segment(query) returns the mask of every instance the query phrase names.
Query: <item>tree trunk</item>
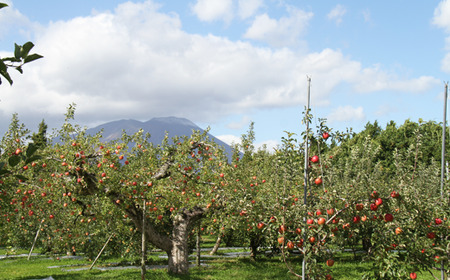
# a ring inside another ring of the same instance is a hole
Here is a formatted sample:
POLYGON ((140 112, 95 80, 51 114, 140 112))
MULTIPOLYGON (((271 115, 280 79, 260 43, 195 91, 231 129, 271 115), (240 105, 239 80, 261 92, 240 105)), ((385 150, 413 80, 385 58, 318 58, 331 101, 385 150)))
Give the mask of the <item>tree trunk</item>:
MULTIPOLYGON (((158 231, 150 221, 151 220, 146 219, 145 226, 145 239, 158 248, 166 252, 168 256, 168 272, 174 274, 188 274, 189 264, 188 260, 189 248, 188 243, 189 233, 194 223, 202 218, 207 208, 194 207, 193 209, 180 209, 179 213, 173 218, 173 228, 170 236, 167 235, 158 231)), ((127 213, 129 217, 140 231, 142 232, 143 228, 143 208, 135 204, 132 204, 125 208, 122 204, 115 203, 116 200, 124 200, 123 195, 116 192, 110 191, 106 192, 114 204, 127 213)))
POLYGON ((255 260, 257 256, 258 252, 258 248, 260 244, 260 238, 256 237, 257 236, 252 236, 250 239, 250 250, 251 248, 250 258, 253 260, 255 260))
POLYGON ((182 215, 177 215, 174 220, 174 226, 172 234, 172 247, 170 252, 167 252, 169 260, 168 263, 168 269, 169 273, 178 274, 187 274, 189 269, 188 255, 189 251, 188 244, 188 235, 189 219, 184 219, 182 215))
POLYGON ((211 256, 216 254, 220 246, 222 239, 222 237, 223 233, 221 232, 218 236, 218 237, 215 244, 213 248, 209 254, 210 256, 211 254, 211 256))

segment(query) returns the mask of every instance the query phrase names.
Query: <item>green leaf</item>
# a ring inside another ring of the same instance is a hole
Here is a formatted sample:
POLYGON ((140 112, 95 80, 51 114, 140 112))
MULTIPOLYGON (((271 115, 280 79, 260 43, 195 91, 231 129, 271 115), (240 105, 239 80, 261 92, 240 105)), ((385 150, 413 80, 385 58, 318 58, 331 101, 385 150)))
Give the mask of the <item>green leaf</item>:
POLYGON ((4 169, 0 169, 0 176, 2 176, 11 172, 7 171, 9 170, 4 169))
POLYGON ((22 175, 14 175, 15 177, 21 180, 26 181, 28 178, 22 175))
MULTIPOLYGON (((8 70, 2 70, 0 69, 0 75, 1 75, 7 79, 11 86, 13 83, 13 82, 8 72, 6 71, 8 70)), ((1 62, 0 64, 0 68, 1 68, 1 62)))
POLYGON ((5 63, 4 64, 3 59, 1 59, 0 62, 0 71, 7 71, 7 67, 5 63))
POLYGON ((18 66, 14 68, 16 69, 16 70, 22 74, 23 74, 23 71, 21 66, 18 66))
POLYGON ((37 54, 33 54, 26 56, 24 59, 24 64, 41 58, 44 56, 37 54))
POLYGON ((27 158, 32 156, 38 149, 38 145, 37 147, 34 143, 29 143, 26 151, 26 156, 27 158))
POLYGON ((4 8, 8 6, 6 3, 0 3, 0 9, 4 8))
POLYGON ((20 59, 21 57, 21 52, 22 48, 19 44, 18 46, 15 42, 14 46, 15 45, 14 55, 16 59, 20 59))
POLYGON ((17 62, 21 62, 21 59, 18 59, 14 57, 7 57, 0 59, 4 61, 17 62))
POLYGON ((18 165, 21 159, 18 155, 14 155, 10 157, 8 161, 10 166, 12 167, 17 165, 17 163, 18 165))
POLYGON ((25 164, 27 164, 31 162, 36 161, 42 158, 42 157, 38 155, 33 155, 35 156, 32 156, 26 159, 25 164))
POLYGON ((22 46, 21 55, 22 58, 26 58, 27 57, 29 52, 34 46, 35 45, 31 42, 28 42, 26 43, 22 46))
POLYGON ((5 162, 0 162, 0 170, 2 170, 6 164, 5 162))

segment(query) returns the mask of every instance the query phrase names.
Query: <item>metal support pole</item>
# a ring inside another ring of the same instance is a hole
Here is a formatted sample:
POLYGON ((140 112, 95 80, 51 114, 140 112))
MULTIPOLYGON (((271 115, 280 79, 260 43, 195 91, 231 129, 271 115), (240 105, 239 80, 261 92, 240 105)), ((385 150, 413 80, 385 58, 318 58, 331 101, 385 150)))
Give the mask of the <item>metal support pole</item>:
MULTIPOLYGON (((305 117, 306 124, 306 128, 304 158, 305 156, 304 163, 304 204, 306 208, 307 202, 308 179, 308 175, 309 157, 308 150, 309 134, 308 136, 309 130, 309 121, 310 99, 310 90, 311 78, 307 77, 308 86, 307 91, 307 100, 306 119, 305 117)), ((306 267, 306 261, 305 254, 303 254, 302 269, 302 279, 305 279, 306 267)), ((306 224, 306 214, 303 219, 306 224)), ((302 239, 306 240, 306 237, 304 233, 304 238, 302 239)))
MULTIPOLYGON (((445 165, 445 153, 446 148, 445 144, 446 140, 446 121, 447 109, 448 87, 448 83, 445 83, 444 100, 444 109, 443 122, 442 139, 441 160, 441 176, 440 187, 440 191, 442 206, 444 206, 444 187, 445 165)), ((444 280, 445 274, 445 268, 444 263, 445 262, 441 261, 441 280, 444 280)))
POLYGON ((145 279, 146 269, 146 240, 145 231, 146 211, 146 200, 144 199, 143 203, 143 207, 142 216, 143 214, 142 221, 142 242, 141 246, 142 251, 141 260, 141 279, 143 280, 145 279))

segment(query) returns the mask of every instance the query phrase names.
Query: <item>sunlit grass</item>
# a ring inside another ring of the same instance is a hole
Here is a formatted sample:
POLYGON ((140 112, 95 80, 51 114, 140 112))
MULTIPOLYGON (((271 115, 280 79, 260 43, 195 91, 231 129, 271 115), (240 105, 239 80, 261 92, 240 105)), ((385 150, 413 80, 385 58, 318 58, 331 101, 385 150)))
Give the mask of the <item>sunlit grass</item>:
MULTIPOLYGON (((114 258, 102 259, 97 262, 93 270, 69 271, 69 269, 88 268, 92 262, 85 259, 69 259, 63 258, 59 259, 43 256, 33 257, 28 261, 26 257, 18 258, 9 258, 0 260, 0 279, 42 279, 51 276, 55 279, 65 279, 69 280, 80 279, 140 279, 139 258, 114 258), (119 270, 100 270, 96 268, 114 266, 119 263, 124 266, 136 265, 136 268, 119 270)), ((269 258, 261 255, 255 262, 248 257, 224 258, 208 258, 204 255, 202 259, 204 265, 191 267, 189 275, 183 276, 168 275, 166 268, 148 269, 146 279, 231 279, 235 280, 244 279, 298 279, 289 272, 284 262, 277 256, 269 258)), ((371 263, 365 263, 358 259, 354 260, 352 253, 335 254, 335 264, 332 268, 333 279, 361 279, 363 274, 371 269, 371 263)), ((161 253, 149 253, 149 265, 165 265, 168 259, 160 258, 161 253)), ((301 274, 301 258, 297 256, 289 258, 289 264, 296 273, 301 274)), ((428 273, 418 273, 420 279, 430 280, 434 278, 428 273)), ((210 252, 202 252, 206 255, 210 252)))

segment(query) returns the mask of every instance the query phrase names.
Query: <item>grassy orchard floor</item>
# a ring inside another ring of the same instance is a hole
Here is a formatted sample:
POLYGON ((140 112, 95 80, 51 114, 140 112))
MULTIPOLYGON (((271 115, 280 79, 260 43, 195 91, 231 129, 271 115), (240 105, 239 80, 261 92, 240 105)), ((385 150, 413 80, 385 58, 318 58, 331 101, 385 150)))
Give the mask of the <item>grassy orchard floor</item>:
MULTIPOLYGON (((43 279, 51 276, 55 279, 117 279, 140 279, 140 268, 117 270, 100 270, 95 268, 111 266, 121 262, 125 265, 131 265, 124 263, 132 261, 131 259, 112 258, 99 260, 93 270, 66 271, 70 269, 88 268, 92 262, 82 259, 69 259, 63 258, 58 260, 44 256, 33 257, 28 261, 26 257, 16 258, 6 258, 0 260, 0 279, 43 279)), ((298 279, 289 273, 284 263, 277 257, 268 258, 262 257, 255 261, 251 261, 248 257, 207 259, 206 255, 203 260, 207 260, 207 266, 191 267, 189 276, 172 276, 167 273, 165 268, 147 270, 147 279, 253 279, 298 279)), ((335 256, 336 262, 332 270, 334 279, 361 279, 363 273, 370 268, 370 264, 352 260, 352 253, 342 253, 335 256)), ((159 257, 160 254, 152 253, 149 257, 149 264, 154 265, 165 265, 167 260, 159 257)), ((295 271, 301 274, 301 261, 297 258, 291 258, 295 271)), ((418 279, 434 279, 429 273, 418 273, 418 279)), ((6 253, 4 251, 0 250, 0 254, 6 253)))

